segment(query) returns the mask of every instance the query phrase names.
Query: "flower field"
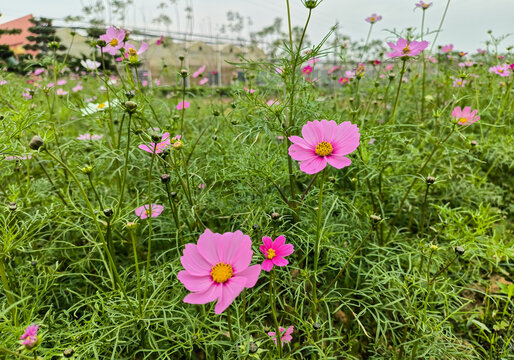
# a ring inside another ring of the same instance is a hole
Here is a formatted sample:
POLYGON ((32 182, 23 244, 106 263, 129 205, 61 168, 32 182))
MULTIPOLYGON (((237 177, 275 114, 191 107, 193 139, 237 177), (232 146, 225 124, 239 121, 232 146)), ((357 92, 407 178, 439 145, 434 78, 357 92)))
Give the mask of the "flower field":
POLYGON ((488 48, 468 53, 459 50, 459 45, 437 43, 440 28, 428 33, 423 26, 432 4, 421 1, 413 5, 418 28, 391 31, 386 42, 371 42, 374 26, 383 19, 379 14, 362 14, 370 29, 365 43, 330 43, 335 27, 316 45, 306 41, 311 17, 315 17, 320 0, 304 0, 302 16, 306 21, 300 32, 292 31, 288 0, 283 5, 289 26, 275 56, 263 59, 240 56, 230 81, 223 84, 216 69, 188 66, 188 53, 174 54, 175 69, 163 66, 149 75, 146 63, 154 50, 166 46, 166 36, 147 41, 117 23, 88 38, 89 53, 77 59, 58 40, 49 41, 38 55, 12 63, 0 62, 0 359, 365 359, 514 359, 513 185, 514 54, 492 33, 488 48))

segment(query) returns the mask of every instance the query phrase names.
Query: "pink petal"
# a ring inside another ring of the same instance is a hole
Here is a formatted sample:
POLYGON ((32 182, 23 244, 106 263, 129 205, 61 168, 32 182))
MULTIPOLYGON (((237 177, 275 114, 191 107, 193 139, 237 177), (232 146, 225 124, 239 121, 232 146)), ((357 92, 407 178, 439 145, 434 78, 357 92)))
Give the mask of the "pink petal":
POLYGON ((271 248, 273 244, 273 240, 270 237, 264 236, 262 239, 264 245, 267 249, 271 248))
POLYGON ((281 236, 277 237, 273 243, 273 249, 278 249, 284 245, 286 240, 285 236, 283 235, 279 235, 281 236))
POLYGON ((263 261, 262 266, 262 270, 269 272, 273 268, 273 264, 272 260, 268 259, 267 259, 263 261))
POLYGON ((323 119, 320 123, 320 127, 322 136, 321 140, 325 141, 332 142, 332 140, 336 134, 338 126, 336 122, 333 120, 328 121, 330 120, 323 119))
POLYGON ((219 285, 214 285, 201 292, 194 292, 189 294, 185 297, 183 301, 190 304, 205 304, 213 301, 220 297, 223 286, 219 285))
POLYGON ((334 149, 333 155, 345 155, 350 153, 356 150, 359 145, 360 135, 357 125, 353 124, 347 121, 340 124, 337 128, 337 132, 334 136, 332 141, 332 145, 334 149))
POLYGON ((332 166, 338 169, 349 166, 351 164, 351 160, 348 158, 344 156, 340 155, 332 155, 326 157, 326 161, 332 166))
POLYGON ((183 266, 190 274, 198 276, 205 276, 210 275, 211 269, 215 263, 210 263, 202 256, 198 250, 198 246, 194 244, 186 244, 183 255, 180 259, 183 266))
POLYGON ((460 107, 456 107, 452 112, 452 117, 458 118, 461 117, 461 109, 460 107))
POLYGON ((290 136, 288 139, 294 144, 296 144, 306 149, 309 149, 313 147, 302 138, 297 136, 290 136))
POLYGON ((320 123, 316 120, 314 121, 309 122, 302 127, 302 134, 305 141, 311 145, 317 145, 321 140, 322 136, 320 128, 320 123))
POLYGON ((148 49, 148 45, 147 43, 143 41, 139 50, 137 53, 140 54, 144 52, 148 49))
POLYGON ((233 277, 226 283, 222 287, 222 291, 220 296, 215 307, 215 314, 221 314, 235 299, 241 292, 245 286, 245 278, 233 277))
POLYGON ((221 235, 219 239, 219 248, 218 252, 221 261, 232 265, 234 273, 246 269, 250 264, 254 252, 251 249, 251 240, 249 236, 244 234, 240 231, 236 231, 235 233, 226 233, 221 235))
POLYGON ((220 234, 211 233, 210 229, 206 229, 202 235, 198 238, 197 247, 199 252, 210 264, 214 265, 220 262, 220 257, 218 253, 219 245, 218 247, 220 234))
POLYGON ((273 264, 280 267, 285 266, 289 263, 289 261, 279 256, 277 256, 272 259, 273 264))
POLYGON ((288 152, 291 157, 292 158, 297 161, 304 161, 313 157, 314 157, 318 156, 315 154, 314 146, 309 149, 305 149, 305 148, 301 146, 296 144, 292 144, 289 148, 288 152))
POLYGON ((238 273, 234 278, 239 277, 237 278, 242 277, 246 279, 245 283, 245 287, 250 288, 252 288, 256 283, 260 274, 261 270, 261 266, 259 265, 253 265, 238 273))
POLYGON ((290 255, 294 252, 294 246, 291 244, 285 244, 276 250, 276 255, 282 257, 284 257, 290 255))
POLYGON ((214 285, 210 275, 204 276, 196 276, 191 274, 187 271, 184 270, 179 272, 177 276, 178 278, 186 288, 188 290, 194 292, 201 292, 205 291, 208 287, 214 285))
POLYGON ((321 171, 326 167, 327 161, 324 157, 316 156, 315 156, 300 163, 300 170, 308 174, 313 174, 317 173, 321 171))

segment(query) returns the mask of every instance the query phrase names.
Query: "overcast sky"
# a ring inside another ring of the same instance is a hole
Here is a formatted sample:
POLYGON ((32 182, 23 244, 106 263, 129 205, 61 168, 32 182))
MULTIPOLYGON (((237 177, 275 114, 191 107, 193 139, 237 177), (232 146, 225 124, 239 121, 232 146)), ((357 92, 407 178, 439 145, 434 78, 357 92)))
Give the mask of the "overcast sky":
MULTIPOLYGON (((386 30, 395 28, 399 30, 409 27, 420 27, 422 10, 418 9, 414 12, 414 0, 325 0, 314 11, 308 34, 311 41, 318 42, 334 23, 338 22, 342 34, 348 35, 354 40, 366 38, 369 25, 363 20, 373 12, 383 16, 383 20, 377 23, 373 30, 372 38, 384 39, 391 36, 386 30)), ((438 44, 454 43, 456 50, 474 52, 478 48, 484 48, 488 36, 487 31, 491 29, 496 36, 514 33, 514 0, 451 0, 443 30, 438 39, 438 44)), ((184 31, 186 23, 184 9, 187 4, 192 4, 194 19, 194 33, 215 35, 220 25, 226 23, 226 12, 233 11, 252 19, 253 25, 246 27, 242 35, 246 37, 249 31, 256 31, 272 23, 274 18, 281 17, 286 18, 286 0, 176 0, 178 5, 169 7, 165 12, 172 19, 171 31, 184 31)), ((2 0, 0 23, 31 13, 35 16, 44 16, 54 18, 63 18, 68 15, 79 15, 81 8, 93 0, 21 0, 14 2, 2 0)), ((130 8, 125 19, 127 27, 133 25, 149 28, 158 27, 150 21, 162 11, 157 10, 157 4, 171 0, 133 0, 134 4, 130 8)), ((437 29, 448 0, 433 0, 433 6, 426 11, 425 26, 432 30, 437 29)), ((293 21, 293 25, 303 25, 307 12, 299 0, 290 0, 293 21)), ((500 45, 500 51, 504 51, 506 47, 514 45, 514 36, 510 36, 500 45)))

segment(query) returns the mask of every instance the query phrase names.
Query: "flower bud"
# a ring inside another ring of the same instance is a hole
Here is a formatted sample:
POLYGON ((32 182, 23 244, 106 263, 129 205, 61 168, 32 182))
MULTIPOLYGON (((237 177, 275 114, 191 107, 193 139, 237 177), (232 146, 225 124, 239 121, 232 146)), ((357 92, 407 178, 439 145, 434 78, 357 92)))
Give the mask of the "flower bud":
POLYGON ((274 220, 278 220, 281 216, 279 213, 275 212, 274 212, 271 214, 271 218, 274 220))
POLYGON ((52 41, 48 43, 48 47, 53 50, 58 50, 60 47, 60 43, 56 41, 52 41))
POLYGON ((17 205, 16 202, 10 202, 9 205, 9 210, 11 211, 15 211, 17 209, 17 205))
POLYGON ((31 267, 32 266, 35 267, 37 265, 37 261, 33 260, 30 262, 31 267))
POLYGON ((107 217, 111 217, 113 214, 113 210, 111 208, 107 208, 103 210, 104 215, 107 217))
POLYGON ((71 358, 74 354, 74 350, 72 348, 68 348, 63 351, 63 356, 66 358, 71 358))
POLYGON ((82 173, 86 174, 90 174, 93 170, 93 167, 91 165, 87 165, 81 169, 82 173))
POLYGON ((258 230, 259 229, 259 225, 257 224, 255 224, 252 226, 253 230, 258 230))
POLYGON ((169 183, 171 178, 169 174, 162 174, 161 177, 161 181, 164 185, 165 184, 169 183))
POLYGON ((428 176, 426 179, 426 181, 427 185, 431 185, 435 183, 436 178, 431 176, 428 176))
POLYGON ((315 330, 319 330, 321 328, 321 324, 319 322, 315 322, 314 324, 313 322, 313 329, 315 330))
POLYGON ((178 149, 182 148, 183 144, 182 141, 178 140, 177 141, 173 143, 173 148, 178 150, 178 149))
POLYGON ((181 62, 184 61, 185 57, 183 56, 179 56, 178 58, 181 62))
POLYGON ((255 354, 258 350, 259 349, 256 343, 254 342, 250 342, 249 351, 250 354, 255 354))
POLYGON ((135 229, 135 228, 137 225, 137 223, 133 222, 127 222, 126 227, 127 229, 132 230, 130 229, 135 229))
POLYGON ((472 140, 470 143, 472 147, 473 146, 474 147, 478 145, 478 142, 476 140, 472 140))
POLYGON ((456 248, 455 246, 455 250, 454 248, 456 254, 460 256, 464 254, 465 250, 463 247, 459 246, 457 246, 456 248))
POLYGON ((29 147, 33 150, 37 150, 44 145, 44 142, 42 138, 37 135, 35 135, 31 140, 29 144, 29 147))
POLYGON ((213 113, 212 111, 213 116, 218 117, 220 114, 219 110, 215 109, 214 111, 213 109, 213 113))
POLYGON ((188 75, 188 70, 184 69, 182 69, 181 68, 180 73, 183 78, 186 78, 188 75))
POLYGON ((372 215, 369 216, 369 218, 372 222, 376 224, 377 223, 378 223, 383 219, 380 216, 372 214, 372 215))
POLYGON ((136 103, 132 101, 126 101, 124 105, 125 105, 126 110, 130 113, 134 113, 136 110, 138 106, 137 103, 136 103))
POLYGON ((170 195, 172 198, 176 198, 177 196, 177 192, 171 192, 170 195))
POLYGON ((102 40, 100 39, 96 41, 96 45, 97 45, 102 48, 103 47, 105 47, 107 45, 105 40, 102 40))

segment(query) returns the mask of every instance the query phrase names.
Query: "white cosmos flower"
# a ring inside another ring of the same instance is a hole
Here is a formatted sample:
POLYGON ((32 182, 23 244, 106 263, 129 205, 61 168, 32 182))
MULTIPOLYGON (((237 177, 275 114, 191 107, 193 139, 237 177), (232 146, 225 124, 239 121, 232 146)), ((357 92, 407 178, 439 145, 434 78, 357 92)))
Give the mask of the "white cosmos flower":
POLYGON ((88 59, 84 60, 86 61, 82 60, 80 62, 82 66, 88 70, 92 70, 91 71, 96 69, 101 65, 99 62, 88 59))

